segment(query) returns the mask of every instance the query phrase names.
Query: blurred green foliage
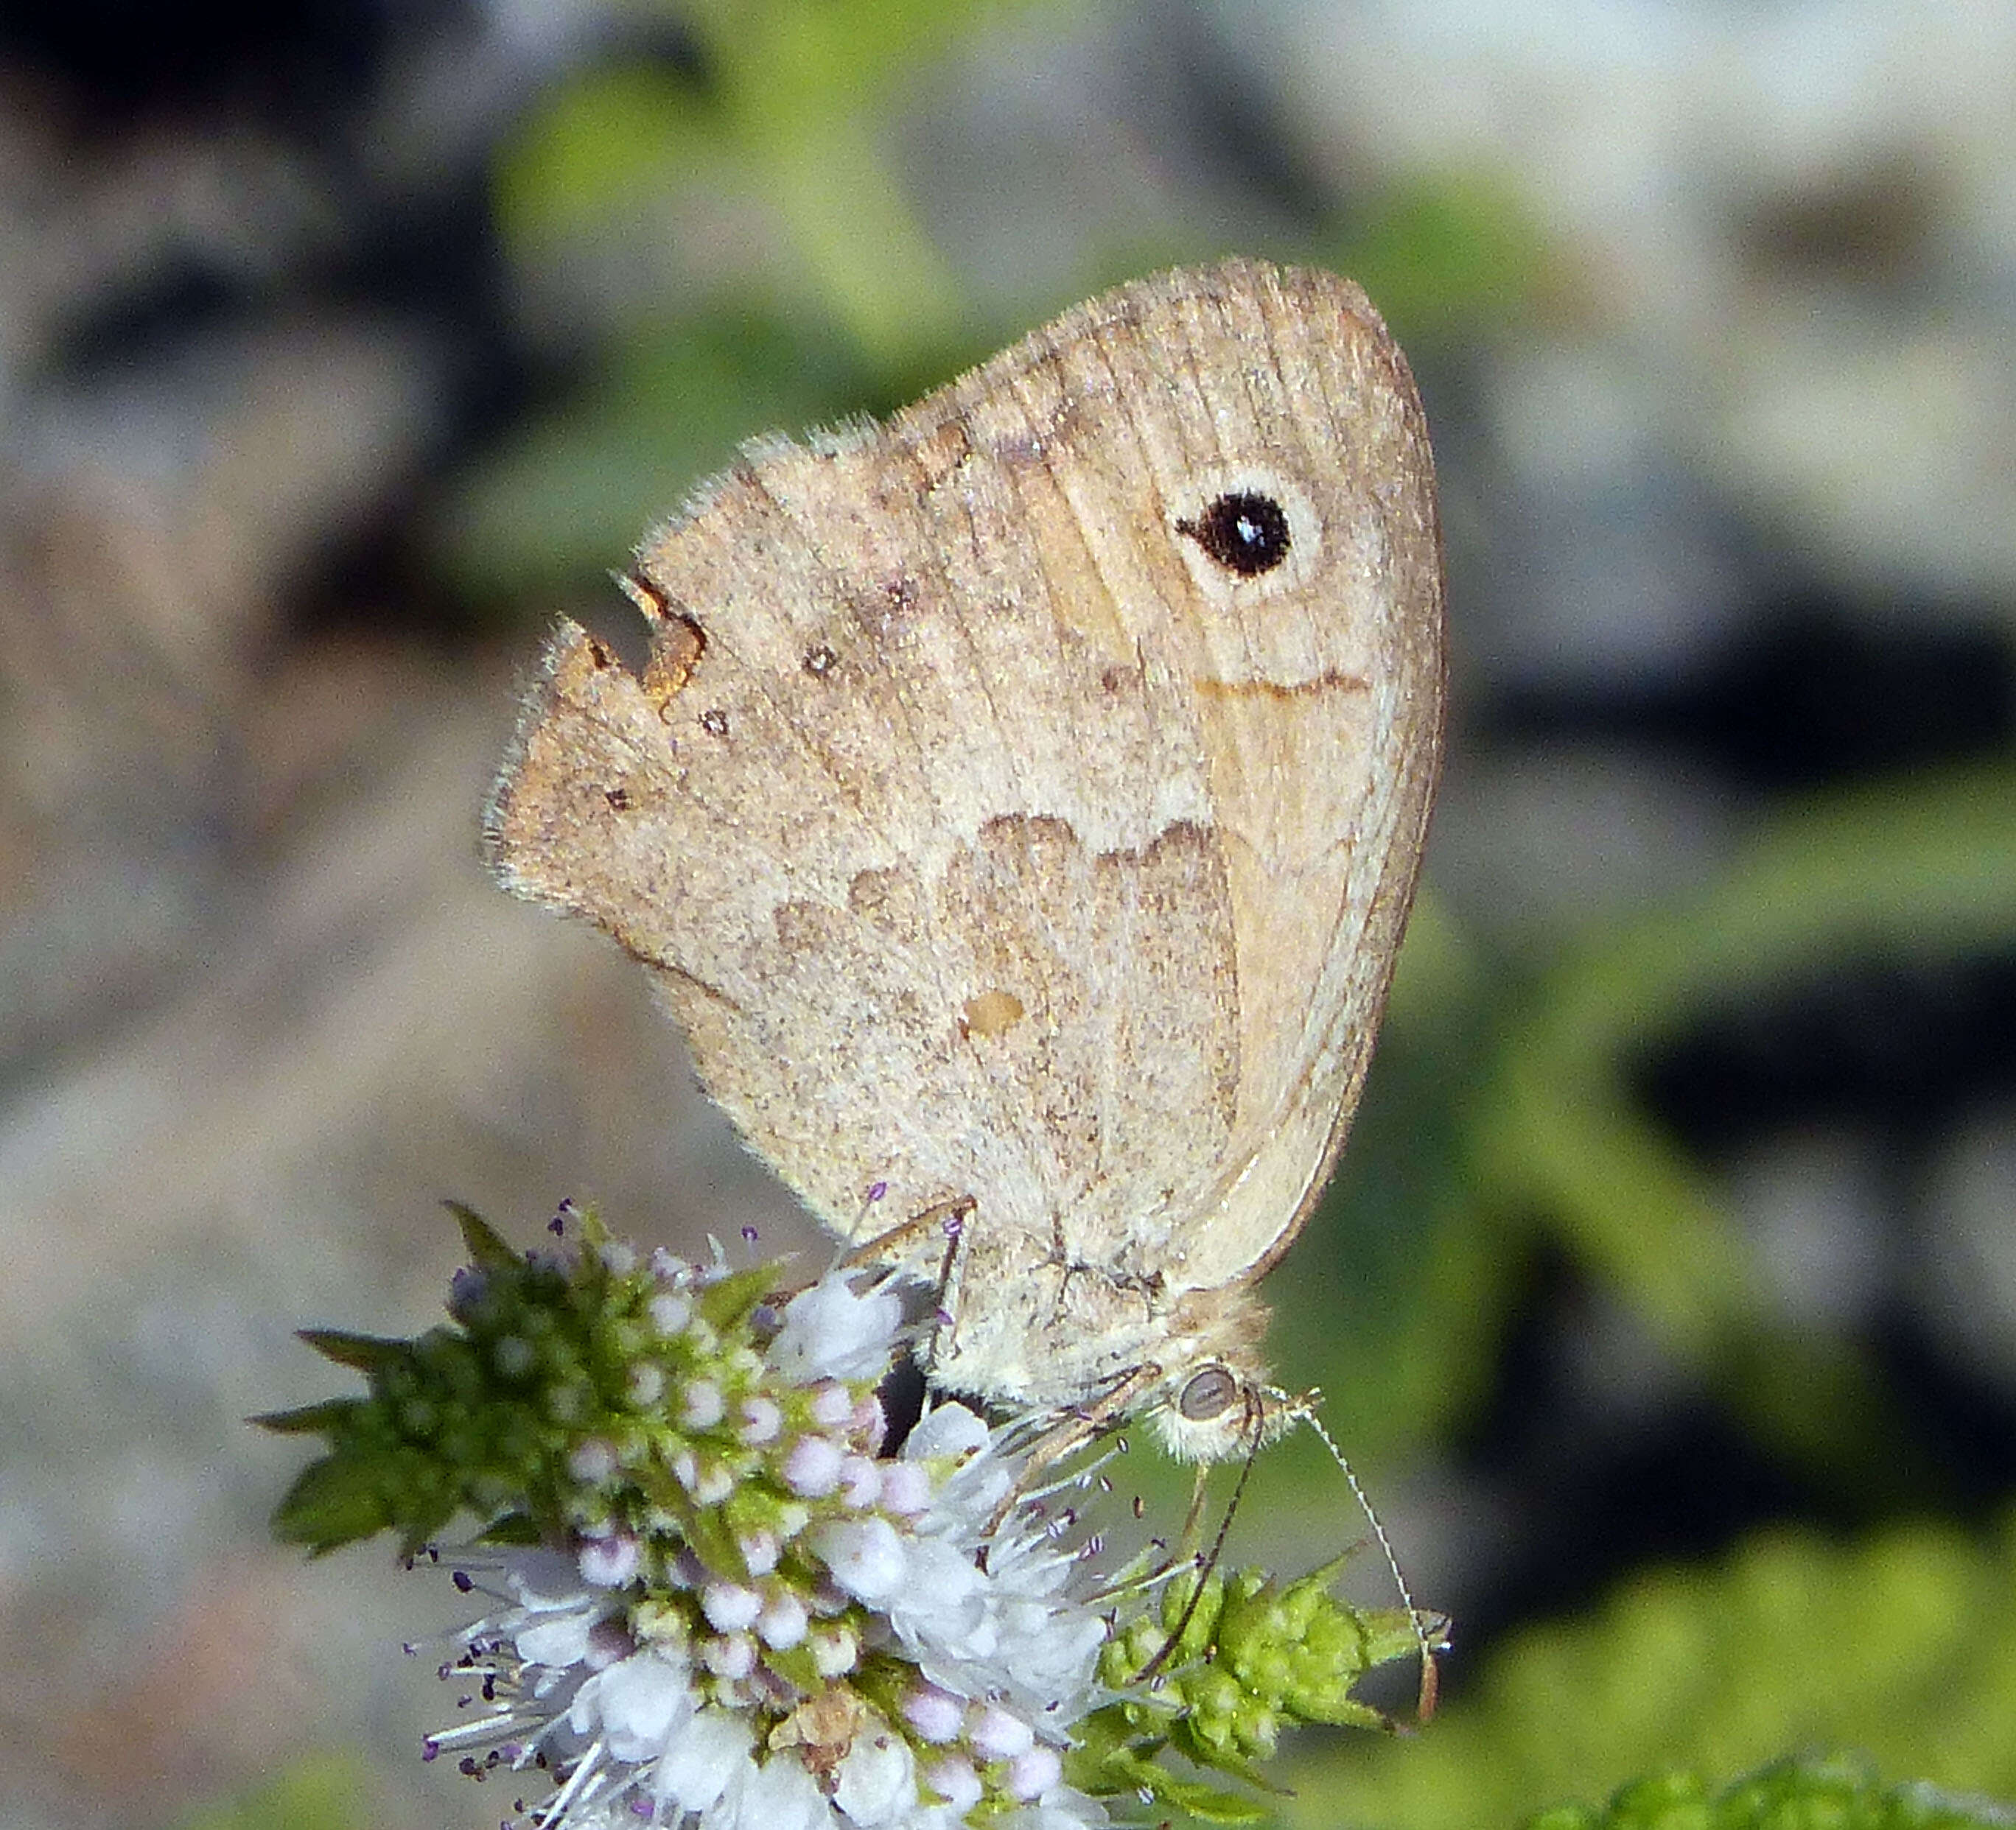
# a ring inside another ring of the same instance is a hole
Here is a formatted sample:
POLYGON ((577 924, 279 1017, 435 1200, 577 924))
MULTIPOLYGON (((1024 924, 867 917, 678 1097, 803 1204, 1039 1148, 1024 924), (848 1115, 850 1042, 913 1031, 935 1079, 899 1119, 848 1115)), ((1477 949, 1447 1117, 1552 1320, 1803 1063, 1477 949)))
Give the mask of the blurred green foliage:
POLYGON ((1870 1514, 1939 1497, 1893 1401, 1867 1367, 1837 1337, 1794 1328, 1778 1315, 1714 1176, 1636 1104, 1631 1077, 1640 1060, 1702 1018, 1868 956, 1932 965, 2016 941, 2016 768, 1984 765, 1814 797, 1761 824, 1719 877, 1678 901, 1525 962, 1491 957, 1427 899, 1416 912, 1366 1102, 1332 1198, 1298 1254, 1349 1271, 1277 1282, 1292 1365, 1324 1384, 1331 1428, 1369 1460, 1445 1431, 1471 1401, 1522 1263, 1543 1241, 1562 1253, 1817 1491, 1870 1514))
POLYGON ((829 422, 860 407, 866 377, 844 344, 761 311, 709 311, 666 332, 643 333, 605 353, 596 374, 567 405, 524 430, 459 491, 444 522, 447 557, 460 589, 470 600, 549 610, 553 592, 585 579, 616 601, 607 572, 623 563, 646 527, 675 510, 694 482, 726 460, 742 439, 768 426, 829 422))
MULTIPOLYGON (((547 610, 556 591, 601 577, 747 437, 895 409, 1031 327, 992 318, 934 247, 887 135, 892 96, 967 34, 1045 13, 1071 16, 1062 0, 712 0, 679 11, 696 40, 695 71, 628 64, 578 73, 555 87, 524 125, 497 176, 497 214, 507 247, 529 264, 664 235, 668 221, 698 221, 707 245, 690 286, 592 351, 580 386, 458 487, 439 516, 439 552, 470 602, 547 610)), ((1336 231, 1300 248, 1241 248, 1326 265, 1356 277, 1409 343, 1517 322, 1544 281, 1543 246, 1515 196, 1481 174, 1454 173, 1369 196, 1336 231)), ((1157 242, 1151 246, 1089 248, 1082 268, 1040 315, 1149 268, 1235 250, 1157 242)))
MULTIPOLYGON (((1478 1400, 1523 1265, 1543 1244, 1563 1255, 1813 1487, 1873 1517, 1939 1500, 1888 1392, 1849 1345, 1777 1314, 1715 1178, 1635 1101, 1634 1066, 1702 1016, 1869 953, 1933 962, 2016 940, 2016 771, 2005 766, 1888 783, 1780 810, 1689 898, 1535 957, 1500 958, 1430 896, 1417 911, 1369 1096, 1336 1191, 1273 1290, 1283 1375, 1324 1385, 1330 1426, 1355 1455, 1388 1469, 1463 1421, 1478 1400)), ((715 236, 689 289, 591 354, 581 386, 463 488, 441 523, 446 563, 470 598, 544 612, 560 591, 602 573, 746 435, 895 407, 1027 326, 991 322, 928 235, 884 133, 895 100, 930 63, 982 27, 1070 9, 1053 0, 707 0, 679 9, 696 48, 691 70, 616 68, 571 77, 527 120, 497 179, 506 245, 524 253, 614 243, 697 218, 715 236)), ((1501 1648, 1480 1688, 1420 1738, 1306 1768, 1297 1824, 1508 1825, 1550 1797, 1590 1796, 1669 1764, 1729 1776, 1814 1740, 1873 1749, 1888 1773, 2016 1792, 2016 1638, 2009 1629, 2010 1555, 1928 1529, 1838 1548, 1778 1536, 1748 1546, 1720 1569, 1644 1577, 1594 1620, 1539 1630, 1501 1648)), ((1485 174, 1452 172, 1354 200, 1351 216, 1305 247, 1247 250, 1331 266, 1359 278, 1416 353, 1517 327, 1546 306, 1550 253, 1517 200, 1485 174)), ((1896 1816, 1730 1817, 1697 1781, 1654 1780, 1610 1817, 1562 1817, 1549 1825, 1945 1821, 1896 1816)), ((1337 1544, 1336 1477, 1306 1434, 1276 1451, 1288 1501, 1325 1555, 1337 1544)), ((1071 298, 1157 261, 1210 258, 1226 248, 1090 250, 1071 298)))
MULTIPOLYGON (((1330 1830, 1362 1825, 1391 1830, 1490 1829, 1519 1824, 1543 1800, 1596 1802, 1634 1778, 1672 1767, 1701 1770, 1717 1785, 1791 1750, 1851 1749, 1889 1775, 1910 1775, 1954 1791, 2016 1794, 2016 1518, 1984 1544, 1942 1525, 1898 1527, 1845 1545, 1787 1530, 1759 1534, 1712 1567, 1654 1569, 1633 1579, 1589 1617, 1528 1628, 1499 1645, 1480 1674, 1474 1695, 1414 1739, 1337 1745, 1287 1767, 1298 1796, 1282 1812, 1287 1825, 1330 1830)), ((1702 1828, 1720 1821, 1703 1814, 1671 1821, 1702 1828)))
POLYGON ((365 1769, 358 1761, 335 1756, 319 1756, 301 1760, 254 1791, 226 1803, 214 1804, 179 1821, 178 1830, 361 1830, 373 1821, 364 1803, 369 1792, 365 1769))
POLYGON ((1601 1807, 1564 1807, 1535 1816, 1526 1830, 1966 1830, 2008 1822, 2007 1816, 1990 1804, 1951 1797, 1918 1783, 1886 1786, 1859 1762, 1818 1760, 1783 1762, 1715 1793, 1695 1774, 1676 1773, 1633 1783, 1601 1807))

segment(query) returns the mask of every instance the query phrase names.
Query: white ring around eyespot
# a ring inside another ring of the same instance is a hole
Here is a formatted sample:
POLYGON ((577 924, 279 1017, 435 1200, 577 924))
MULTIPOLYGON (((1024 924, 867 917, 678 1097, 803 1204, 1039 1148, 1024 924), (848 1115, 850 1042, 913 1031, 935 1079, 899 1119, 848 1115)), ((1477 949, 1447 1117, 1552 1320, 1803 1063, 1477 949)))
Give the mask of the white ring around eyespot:
POLYGON ((1248 602, 1302 588, 1314 573, 1324 552, 1324 528, 1313 500, 1298 480, 1276 469, 1251 463, 1204 467, 1194 473, 1183 495, 1171 501, 1168 527, 1197 586, 1212 598, 1248 602), (1243 575, 1215 561, 1195 538, 1176 531, 1179 522, 1200 520, 1220 497, 1244 494, 1260 495, 1278 503, 1287 520, 1289 540, 1288 555, 1280 564, 1263 572, 1243 575))

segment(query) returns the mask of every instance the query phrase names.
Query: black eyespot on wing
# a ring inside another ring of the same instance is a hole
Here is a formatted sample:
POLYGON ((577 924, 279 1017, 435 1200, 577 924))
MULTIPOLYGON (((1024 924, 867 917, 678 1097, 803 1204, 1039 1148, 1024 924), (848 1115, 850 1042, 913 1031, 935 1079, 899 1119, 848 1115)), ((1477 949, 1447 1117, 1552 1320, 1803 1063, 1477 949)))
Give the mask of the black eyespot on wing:
POLYGON ((1193 540, 1216 564, 1240 577, 1254 577, 1274 569, 1286 561, 1291 544, 1287 514, 1275 498, 1256 491, 1240 491, 1219 495, 1195 519, 1180 519, 1175 523, 1177 532, 1193 540))
POLYGON ((1193 1422, 1206 1421, 1222 1415, 1237 1400, 1239 1390, 1237 1381, 1227 1368, 1211 1365, 1199 1372, 1186 1382, 1179 1397, 1177 1408, 1183 1418, 1193 1422))

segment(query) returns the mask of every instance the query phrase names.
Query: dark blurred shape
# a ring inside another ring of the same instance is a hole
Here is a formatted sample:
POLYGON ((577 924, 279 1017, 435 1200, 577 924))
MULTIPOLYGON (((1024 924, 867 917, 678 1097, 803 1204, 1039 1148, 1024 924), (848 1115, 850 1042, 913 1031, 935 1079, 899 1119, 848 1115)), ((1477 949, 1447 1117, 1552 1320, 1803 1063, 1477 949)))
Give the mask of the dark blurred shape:
POLYGON ((882 1454, 891 1457, 899 1454, 913 1429, 920 1419, 927 1390, 923 1373, 912 1355, 906 1354, 895 1364, 876 1393, 885 1415, 886 1425, 882 1454))
POLYGON ((1753 638, 1737 645, 1701 685, 1696 703, 1673 706, 1672 737, 1696 731, 1703 748, 1745 784, 1768 791, 1952 760, 2006 745, 2016 735, 2016 653, 2005 627, 1960 627, 1902 617, 1881 627, 1842 613, 1822 599, 1798 596, 1766 609, 1753 638))
POLYGON ((1814 961, 1811 976, 1705 1012, 1687 1035, 1664 1047, 1637 1077, 1652 1109, 1693 1149, 1715 1158, 1790 1126, 1821 1120, 1870 1125, 1893 1138, 1917 1139, 1939 1131, 1982 1098, 2016 1090, 2016 956, 1935 958, 1867 956, 1814 961))
POLYGON ((232 397, 259 401, 308 386, 333 348, 354 344, 382 396, 362 380, 326 401, 322 416, 332 444, 376 439, 381 448, 360 458, 340 508, 258 532, 261 613, 300 632, 373 624, 465 635, 487 609, 459 601, 416 541, 433 491, 538 400, 568 385, 565 361, 536 348, 517 322, 490 194, 493 153, 551 59, 586 54, 585 37, 511 43, 467 0, 315 0, 290 7, 31 0, 0 10, 0 92, 26 104, 15 157, 37 157, 76 239, 76 282, 27 288, 33 331, 10 352, 46 444, 100 443, 110 466, 145 474, 149 429, 179 426, 182 445, 205 454, 254 442, 261 422, 226 412, 232 397), (453 110, 430 100, 427 73, 449 63, 471 74, 453 110))
POLYGON ((1949 207, 1923 164, 1898 159, 1831 174, 1822 182, 1764 201, 1735 231, 1735 249, 1749 270, 1762 280, 1838 279, 1863 286, 1907 279, 1920 269, 1949 207))
POLYGON ((1146 16, 1147 30, 1138 21, 1129 42, 1137 124, 1157 145, 1160 156, 1190 166, 1198 180, 1217 187, 1306 235, 1319 233, 1333 220, 1337 202, 1334 179, 1308 152, 1273 85, 1242 54, 1232 21, 1217 23, 1203 10, 1174 7, 1146 16))
POLYGON ((1711 1554, 1770 1519, 1815 1515, 1824 1502, 1705 1389, 1681 1390, 1619 1379, 1617 1364, 1631 1366, 1642 1382, 1646 1368, 1631 1355, 1615 1361, 1618 1321, 1576 1267, 1558 1250, 1542 1244, 1526 1260, 1512 1326, 1501 1345, 1489 1403, 1470 1422, 1463 1451, 1466 1463, 1521 1523, 1489 1584, 1473 1596, 1442 1598, 1460 1612, 1466 1651, 1475 1653, 1511 1624, 1589 1605, 1626 1571, 1650 1562, 1683 1561, 1711 1554))
POLYGON ((1759 606, 1746 620, 1746 632, 1697 669, 1662 686, 1619 692, 1514 690, 1480 723, 1492 740, 1530 744, 1600 736, 1646 744, 1691 757, 1722 773, 1733 786, 1769 795, 1980 756, 2016 742, 2016 647, 2005 627, 1985 613, 1976 624, 1899 613, 1879 621, 1815 595, 1799 591, 1759 606))
POLYGON ((262 6, 215 0, 150 5, 145 0, 19 0, 0 13, 0 59, 22 63, 70 92, 79 126, 115 134, 128 127, 131 112, 207 112, 224 106, 258 108, 297 126, 336 118, 376 82, 396 21, 403 31, 422 18, 464 12, 463 0, 405 0, 395 8, 380 0, 298 0, 297 4, 262 6))

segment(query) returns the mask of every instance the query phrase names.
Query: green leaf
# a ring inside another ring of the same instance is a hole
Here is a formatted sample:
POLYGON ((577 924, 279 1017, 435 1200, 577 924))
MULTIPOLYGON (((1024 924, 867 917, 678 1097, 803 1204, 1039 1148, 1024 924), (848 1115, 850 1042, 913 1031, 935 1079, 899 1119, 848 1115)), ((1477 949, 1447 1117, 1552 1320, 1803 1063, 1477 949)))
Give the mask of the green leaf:
POLYGON ((633 229, 639 212, 680 179, 689 181, 733 151, 727 122, 705 86, 661 65, 633 63, 589 67, 548 87, 527 111, 499 160, 495 189, 499 226, 510 243, 563 242, 602 225, 614 235, 633 229))
POLYGON ((1522 195, 1503 178, 1482 171, 1452 170, 1398 184, 1378 196, 1335 246, 1320 251, 1324 262, 1358 279, 1404 343, 1416 350, 1431 339, 1500 335, 1533 315, 1547 282, 1549 241, 1522 195))
POLYGON ((257 1415, 247 1420, 254 1426, 279 1435, 333 1435, 349 1425, 356 1415, 361 1401, 355 1399, 335 1399, 285 1411, 257 1415))
POLYGON ((695 1308, 712 1327, 724 1332, 739 1328, 765 1297, 775 1293, 777 1278, 776 1267, 766 1264, 729 1274, 706 1285, 695 1297, 695 1308))
POLYGON ((275 1512, 272 1522, 275 1534, 281 1541, 303 1545, 318 1555, 392 1528, 396 1519, 387 1483, 358 1461, 327 1458, 303 1469, 275 1512))
POLYGON ((412 1348, 410 1342, 328 1328, 308 1328, 297 1331, 297 1337, 326 1358, 371 1377, 384 1373, 408 1361, 412 1348))
POLYGON ((443 1203, 455 1220, 473 1262, 479 1268, 494 1270, 514 1270, 521 1262, 523 1255, 473 1210, 452 1199, 443 1203))
POLYGON ((1242 1824, 1262 1821, 1272 1814, 1266 1803, 1202 1780, 1178 1774, 1153 1757, 1156 1743, 1138 1742, 1129 1713, 1116 1705, 1095 1713, 1078 1725, 1078 1743, 1066 1755, 1066 1778, 1073 1786, 1097 1797, 1137 1799, 1144 1796, 1205 1822, 1242 1824))

